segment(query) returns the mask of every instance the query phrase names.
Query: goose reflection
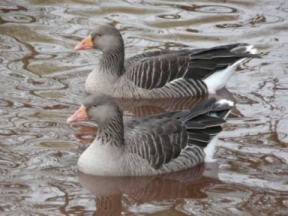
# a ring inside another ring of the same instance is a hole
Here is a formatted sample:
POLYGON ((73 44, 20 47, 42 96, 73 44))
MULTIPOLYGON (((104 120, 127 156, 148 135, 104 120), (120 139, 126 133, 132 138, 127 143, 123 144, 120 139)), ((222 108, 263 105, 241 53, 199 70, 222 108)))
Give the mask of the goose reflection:
MULTIPOLYGON (((210 175, 214 176, 215 169, 211 172, 202 164, 184 171, 155 176, 131 177, 116 177, 92 176, 81 173, 79 173, 79 181, 82 186, 95 196, 96 207, 94 215, 116 216, 121 214, 122 209, 129 203, 130 207, 132 202, 133 209, 128 210, 134 213, 143 213, 143 211, 155 212, 165 210, 162 204, 157 205, 158 202, 163 204, 163 200, 190 198, 197 199, 208 197, 202 190, 210 184, 218 181, 213 178, 205 177, 210 175)), ((166 206, 167 210, 172 206, 166 206)))
POLYGON ((203 101, 207 100, 208 97, 187 97, 185 98, 181 98, 159 99, 141 99, 137 100, 133 99, 116 99, 116 101, 119 107, 124 111, 124 114, 127 118, 127 116, 131 116, 143 117, 152 115, 160 113, 177 111, 184 110, 189 110, 193 108, 195 106, 203 101))
MULTIPOLYGON (((198 104, 208 99, 209 98, 213 97, 217 99, 226 99, 234 102, 235 104, 236 100, 232 93, 225 88, 217 91, 217 93, 212 95, 200 97, 187 97, 181 98, 159 99, 137 99, 139 100, 131 99, 116 99, 117 103, 121 109, 125 111, 124 114, 127 116, 134 116, 143 117, 155 114, 166 112, 170 112, 182 110, 189 110, 198 104)), ((232 115, 241 116, 241 114, 235 107, 232 111, 232 115)))

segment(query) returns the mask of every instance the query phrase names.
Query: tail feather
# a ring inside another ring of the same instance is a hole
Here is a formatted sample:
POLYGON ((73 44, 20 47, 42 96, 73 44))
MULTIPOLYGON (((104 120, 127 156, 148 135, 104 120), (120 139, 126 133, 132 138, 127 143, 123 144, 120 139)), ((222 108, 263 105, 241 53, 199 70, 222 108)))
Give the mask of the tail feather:
POLYGON ((231 48, 231 52, 239 55, 240 56, 242 55, 243 57, 247 57, 260 58, 260 54, 259 56, 258 51, 254 46, 254 45, 242 43, 243 44, 236 44, 236 45, 232 50, 231 48))
POLYGON ((225 122, 225 120, 220 118, 207 116, 205 115, 201 115, 203 116, 198 116, 191 121, 186 122, 185 126, 186 126, 187 129, 204 129, 216 126, 225 122))
POLYGON ((248 57, 259 58, 258 51, 253 45, 245 43, 234 43, 236 44, 231 44, 219 46, 214 47, 206 49, 200 49, 199 52, 193 53, 192 52, 191 59, 203 59, 210 60, 208 59, 228 58, 241 58, 248 57))
POLYGON ((207 147, 211 141, 222 129, 221 125, 225 122, 225 120, 234 104, 233 102, 225 99, 217 100, 214 97, 203 102, 194 108, 189 114, 190 115, 185 116, 186 121, 185 124, 188 136, 188 140, 191 145, 196 145, 203 148, 207 147))
POLYGON ((218 90, 222 89, 226 84, 232 75, 238 65, 246 59, 249 58, 259 58, 258 51, 253 45, 245 44, 246 43, 242 43, 238 44, 234 44, 230 45, 220 46, 219 51, 215 57, 214 61, 218 61, 219 65, 223 64, 228 66, 224 68, 223 67, 217 71, 211 74, 203 80, 207 87, 209 93, 214 93, 218 90), (220 50, 221 47, 226 49, 221 50, 221 53, 220 50), (230 64, 228 63, 230 60, 230 64))

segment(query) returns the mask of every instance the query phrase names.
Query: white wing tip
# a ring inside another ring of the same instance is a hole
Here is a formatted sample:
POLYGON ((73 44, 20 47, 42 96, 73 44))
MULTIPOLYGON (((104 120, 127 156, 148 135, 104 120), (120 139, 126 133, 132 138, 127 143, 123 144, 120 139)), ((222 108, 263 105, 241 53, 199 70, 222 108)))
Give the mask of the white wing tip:
POLYGON ((233 101, 225 99, 221 99, 219 100, 215 103, 221 105, 219 106, 227 104, 228 106, 233 107, 235 103, 233 101))
POLYGON ((249 53, 254 55, 258 53, 257 47, 256 49, 254 46, 255 45, 249 45, 247 46, 246 47, 246 51, 249 52, 249 53))
POLYGON ((216 147, 218 138, 217 134, 204 149, 205 155, 205 162, 211 163, 216 161, 216 159, 214 159, 214 155, 216 151, 216 147))

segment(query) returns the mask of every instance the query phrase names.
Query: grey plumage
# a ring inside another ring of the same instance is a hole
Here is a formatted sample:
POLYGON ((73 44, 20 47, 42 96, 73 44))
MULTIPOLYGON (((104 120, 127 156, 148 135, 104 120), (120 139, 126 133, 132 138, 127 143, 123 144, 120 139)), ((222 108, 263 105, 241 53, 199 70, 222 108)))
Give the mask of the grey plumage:
POLYGON ((86 98, 83 104, 86 108, 90 120, 95 121, 98 125, 98 130, 97 135, 94 141, 79 158, 79 167, 84 173, 98 175, 152 175, 165 173, 182 170, 196 165, 203 162, 205 157, 204 149, 210 143, 211 139, 221 131, 221 125, 229 112, 233 103, 229 101, 212 99, 208 99, 189 111, 183 111, 164 113, 153 116, 142 118, 135 118, 123 123, 122 114, 117 105, 110 96, 90 96, 86 98))
POLYGON ((135 83, 136 85, 146 89, 159 88, 163 86, 167 83, 178 78, 202 80, 215 72, 226 68, 235 62, 243 58, 250 57, 254 57, 256 56, 248 52, 247 52, 245 48, 249 44, 238 44, 233 44, 204 49, 173 51, 163 51, 149 52, 127 59, 126 68, 127 77, 135 83), (141 79, 138 78, 141 73, 141 79))
POLYGON ((196 96, 202 96, 223 87, 231 75, 231 72, 224 72, 228 74, 219 78, 223 79, 217 87, 213 86, 213 90, 209 87, 210 83, 204 80, 217 72, 223 71, 236 64, 238 64, 241 59, 257 57, 256 50, 250 45, 244 43, 232 44, 227 45, 201 49, 172 51, 167 50, 148 52, 137 55, 129 58, 125 61, 124 43, 120 32, 112 26, 104 25, 98 25, 91 34, 93 47, 101 50, 103 53, 98 65, 88 77, 85 84, 86 90, 89 94, 102 93, 111 95, 115 97, 138 98, 158 98, 196 96))

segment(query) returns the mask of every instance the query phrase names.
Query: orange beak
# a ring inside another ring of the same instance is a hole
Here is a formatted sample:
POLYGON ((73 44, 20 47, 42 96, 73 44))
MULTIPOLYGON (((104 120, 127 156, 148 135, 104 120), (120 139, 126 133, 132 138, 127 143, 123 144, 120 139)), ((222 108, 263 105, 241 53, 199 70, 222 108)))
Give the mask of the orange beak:
POLYGON ((74 49, 76 51, 80 50, 93 48, 93 44, 92 37, 93 36, 89 35, 76 45, 74 49))
POLYGON ((77 122, 85 120, 88 120, 88 117, 86 109, 82 104, 79 109, 73 114, 68 118, 66 122, 69 123, 77 122))

